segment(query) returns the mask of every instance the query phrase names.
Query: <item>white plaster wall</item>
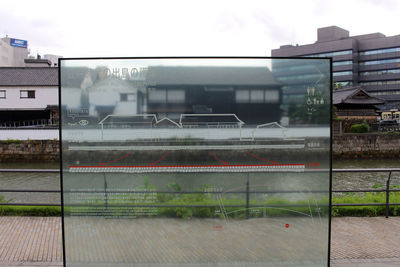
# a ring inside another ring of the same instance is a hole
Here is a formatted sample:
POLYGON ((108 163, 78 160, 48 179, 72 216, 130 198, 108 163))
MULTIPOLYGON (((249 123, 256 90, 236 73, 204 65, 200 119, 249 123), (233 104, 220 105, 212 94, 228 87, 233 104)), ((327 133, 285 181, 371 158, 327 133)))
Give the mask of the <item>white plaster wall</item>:
POLYGON ((37 87, 31 86, 18 86, 14 87, 0 87, 0 90, 6 90, 6 98, 0 98, 0 109, 42 109, 47 107, 47 105, 58 105, 58 87, 48 86, 37 87), (35 90, 35 98, 20 98, 20 90, 35 90))

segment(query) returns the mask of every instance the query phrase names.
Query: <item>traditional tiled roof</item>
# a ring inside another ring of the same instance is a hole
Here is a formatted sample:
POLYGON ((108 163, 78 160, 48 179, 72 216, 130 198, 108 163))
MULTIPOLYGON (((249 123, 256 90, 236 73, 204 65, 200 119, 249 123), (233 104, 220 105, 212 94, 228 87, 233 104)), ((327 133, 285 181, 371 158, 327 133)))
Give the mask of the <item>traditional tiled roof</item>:
POLYGON ((0 67, 0 86, 58 86, 58 68, 50 67, 0 67))
POLYGON ((364 104, 379 105, 384 103, 385 101, 382 99, 374 97, 370 95, 359 86, 354 87, 342 89, 341 89, 333 91, 333 103, 334 105, 343 104, 364 104))

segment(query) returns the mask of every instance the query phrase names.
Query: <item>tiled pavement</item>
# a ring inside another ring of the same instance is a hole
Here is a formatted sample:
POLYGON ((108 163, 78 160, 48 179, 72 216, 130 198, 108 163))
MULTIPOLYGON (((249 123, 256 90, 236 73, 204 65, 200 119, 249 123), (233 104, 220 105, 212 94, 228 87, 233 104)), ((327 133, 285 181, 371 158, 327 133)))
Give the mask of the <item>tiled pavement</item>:
MULTIPOLYGON (((342 218, 333 218, 332 225, 331 266, 336 267, 340 267, 361 266, 366 267, 389 266, 400 266, 400 217, 392 217, 387 219, 382 217, 365 218, 347 217, 342 218)), ((54 217, 0 217, 0 266, 62 266, 62 255, 61 232, 60 218, 54 217)))

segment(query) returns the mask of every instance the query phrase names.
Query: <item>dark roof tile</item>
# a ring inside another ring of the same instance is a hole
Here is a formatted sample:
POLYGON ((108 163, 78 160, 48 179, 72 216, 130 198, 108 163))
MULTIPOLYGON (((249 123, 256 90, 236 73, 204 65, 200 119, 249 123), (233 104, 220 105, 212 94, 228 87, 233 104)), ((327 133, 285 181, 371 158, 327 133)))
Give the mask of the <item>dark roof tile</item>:
POLYGON ((0 67, 0 86, 58 86, 58 68, 48 67, 0 67))

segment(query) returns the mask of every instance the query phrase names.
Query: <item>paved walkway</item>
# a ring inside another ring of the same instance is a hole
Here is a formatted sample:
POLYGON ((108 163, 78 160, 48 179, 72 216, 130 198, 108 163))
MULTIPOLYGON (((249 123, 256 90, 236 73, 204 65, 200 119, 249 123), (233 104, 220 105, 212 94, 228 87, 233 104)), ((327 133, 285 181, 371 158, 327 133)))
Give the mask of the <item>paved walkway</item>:
MULTIPOLYGON (((343 218, 333 218, 332 223, 331 266, 336 267, 348 267, 359 266, 366 267, 389 266, 400 266, 400 217, 392 217, 387 219, 382 217, 367 218, 345 217, 343 218)), ((0 217, 0 266, 62 266, 62 254, 60 218, 54 217, 0 217)), ((232 232, 239 230, 232 227, 232 232)), ((253 225, 252 227, 261 227, 261 225, 253 225)), ((218 234, 218 227, 215 234, 218 234)), ((281 253, 279 250, 274 253, 281 253)), ((119 236, 123 239, 123 234, 119 236)), ((293 240, 297 239, 293 236, 293 240)), ((235 255, 239 255, 237 251, 235 255)))

